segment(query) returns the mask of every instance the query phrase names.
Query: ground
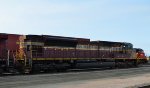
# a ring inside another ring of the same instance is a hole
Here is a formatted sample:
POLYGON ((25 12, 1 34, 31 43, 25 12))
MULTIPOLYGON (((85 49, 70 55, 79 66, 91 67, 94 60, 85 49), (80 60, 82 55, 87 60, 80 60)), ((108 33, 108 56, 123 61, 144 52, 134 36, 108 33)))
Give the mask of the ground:
POLYGON ((150 82, 150 65, 148 64, 149 65, 144 65, 137 68, 123 69, 116 69, 98 70, 91 71, 73 72, 56 73, 46 74, 28 75, 10 76, 6 76, 0 77, 0 88, 127 88, 125 87, 133 88, 139 86, 148 85, 150 82))

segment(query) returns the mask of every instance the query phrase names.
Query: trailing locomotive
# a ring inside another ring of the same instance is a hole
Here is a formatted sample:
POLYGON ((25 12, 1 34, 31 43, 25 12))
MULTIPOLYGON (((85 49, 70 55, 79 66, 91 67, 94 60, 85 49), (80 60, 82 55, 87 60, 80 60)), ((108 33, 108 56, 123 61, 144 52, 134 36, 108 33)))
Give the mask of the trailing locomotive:
POLYGON ((90 39, 82 38, 64 37, 60 36, 40 35, 27 35, 7 34, 1 33, 0 36, 0 73, 5 72, 13 72, 17 71, 25 73, 28 72, 28 73, 32 71, 51 70, 55 70, 72 68, 76 68, 76 64, 78 63, 95 62, 102 62, 113 61, 116 63, 116 67, 120 62, 125 63, 131 63, 135 65, 137 65, 140 57, 140 61, 144 60, 146 63, 145 55, 142 49, 134 49, 132 44, 131 43, 121 42, 101 41, 90 41, 90 39))

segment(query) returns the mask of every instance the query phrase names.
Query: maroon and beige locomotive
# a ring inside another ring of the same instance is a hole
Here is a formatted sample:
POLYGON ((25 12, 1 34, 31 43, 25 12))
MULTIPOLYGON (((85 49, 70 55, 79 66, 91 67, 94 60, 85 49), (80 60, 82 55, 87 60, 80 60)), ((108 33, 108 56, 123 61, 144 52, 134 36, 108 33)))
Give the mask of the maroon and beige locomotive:
POLYGON ((133 48, 133 46, 131 43, 121 42, 100 41, 90 41, 90 39, 81 38, 65 37, 60 36, 40 35, 26 35, 10 34, 0 33, 0 73, 7 72, 12 72, 16 71, 21 72, 28 72, 35 71, 48 70, 67 69, 72 68, 76 68, 76 64, 80 63, 101 62, 113 61, 116 65, 121 62, 124 63, 131 63, 134 65, 138 65, 139 62, 146 62, 147 60, 143 50, 141 49, 133 48))

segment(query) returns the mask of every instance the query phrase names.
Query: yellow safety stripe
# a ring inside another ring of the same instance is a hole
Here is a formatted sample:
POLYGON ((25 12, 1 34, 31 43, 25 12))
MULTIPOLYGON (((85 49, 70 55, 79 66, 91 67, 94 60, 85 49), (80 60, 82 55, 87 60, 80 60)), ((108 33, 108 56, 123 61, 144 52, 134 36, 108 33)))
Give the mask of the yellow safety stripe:
MULTIPOLYGON (((114 59, 118 60, 122 60, 131 59, 132 60, 137 58, 32 58, 33 61, 46 61, 59 60, 99 60, 97 59, 102 60, 102 59, 105 60, 103 59, 107 60, 111 60, 109 59, 116 60, 114 59)), ((20 59, 17 61, 21 60, 19 61, 24 61, 24 59, 20 59)), ((144 59, 142 58, 138 60, 144 59)))

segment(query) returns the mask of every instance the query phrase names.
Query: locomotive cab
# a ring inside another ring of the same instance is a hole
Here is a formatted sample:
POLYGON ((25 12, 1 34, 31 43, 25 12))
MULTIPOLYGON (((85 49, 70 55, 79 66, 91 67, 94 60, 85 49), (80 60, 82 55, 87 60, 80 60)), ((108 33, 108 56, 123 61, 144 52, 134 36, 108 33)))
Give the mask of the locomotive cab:
POLYGON ((143 49, 139 48, 134 48, 134 50, 136 54, 136 59, 137 59, 139 63, 147 63, 148 61, 145 54, 143 49))

